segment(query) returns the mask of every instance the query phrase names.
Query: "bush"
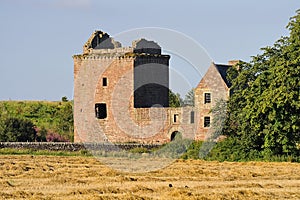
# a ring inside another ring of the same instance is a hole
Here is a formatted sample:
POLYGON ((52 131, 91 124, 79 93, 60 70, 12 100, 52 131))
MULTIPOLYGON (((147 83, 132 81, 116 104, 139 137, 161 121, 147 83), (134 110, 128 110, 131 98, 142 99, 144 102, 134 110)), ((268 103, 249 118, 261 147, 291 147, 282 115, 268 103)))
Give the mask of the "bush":
POLYGON ((36 132, 34 124, 31 121, 27 119, 23 119, 11 117, 7 117, 9 118, 2 118, 0 126, 0 141, 5 142, 31 142, 35 141, 36 137, 36 132))
POLYGON ((48 134, 47 132, 46 141, 49 142, 69 142, 69 140, 68 140, 62 136, 56 133, 50 132, 48 134))
POLYGON ((287 155, 289 154, 282 155, 278 154, 274 154, 270 151, 262 150, 261 151, 254 149, 248 148, 242 145, 240 140, 236 137, 229 137, 224 140, 216 144, 216 145, 205 158, 205 160, 231 161, 252 161, 285 162, 298 162, 300 161, 299 154, 287 155))

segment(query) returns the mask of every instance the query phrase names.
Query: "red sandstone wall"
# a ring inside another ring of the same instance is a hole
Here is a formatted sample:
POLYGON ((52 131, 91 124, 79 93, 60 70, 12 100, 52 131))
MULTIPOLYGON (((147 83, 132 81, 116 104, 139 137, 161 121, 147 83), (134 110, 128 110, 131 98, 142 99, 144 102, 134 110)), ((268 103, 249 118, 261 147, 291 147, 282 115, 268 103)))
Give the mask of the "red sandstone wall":
POLYGON ((204 140, 208 137, 210 136, 211 128, 204 127, 204 117, 206 116, 210 116, 211 118, 211 123, 213 119, 213 117, 211 113, 210 114, 211 109, 215 106, 216 102, 220 99, 228 100, 229 96, 229 89, 223 80, 221 76, 217 70, 214 63, 209 68, 207 72, 198 85, 195 90, 195 96, 196 108, 197 112, 199 115, 199 122, 195 140, 204 140), (204 93, 211 93, 211 103, 207 104, 204 104, 204 93))

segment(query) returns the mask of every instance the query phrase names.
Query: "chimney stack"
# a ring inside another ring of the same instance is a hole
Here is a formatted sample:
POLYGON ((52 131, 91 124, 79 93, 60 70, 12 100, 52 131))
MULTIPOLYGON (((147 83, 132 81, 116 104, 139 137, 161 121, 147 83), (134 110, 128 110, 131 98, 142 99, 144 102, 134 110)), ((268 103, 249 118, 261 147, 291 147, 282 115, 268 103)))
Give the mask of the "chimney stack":
POLYGON ((229 65, 233 66, 238 64, 241 60, 230 60, 229 62, 228 60, 228 65, 229 65))
POLYGON ((240 66, 237 64, 242 61, 241 60, 230 60, 229 62, 228 60, 228 65, 229 65, 236 68, 239 72, 240 70, 240 66))

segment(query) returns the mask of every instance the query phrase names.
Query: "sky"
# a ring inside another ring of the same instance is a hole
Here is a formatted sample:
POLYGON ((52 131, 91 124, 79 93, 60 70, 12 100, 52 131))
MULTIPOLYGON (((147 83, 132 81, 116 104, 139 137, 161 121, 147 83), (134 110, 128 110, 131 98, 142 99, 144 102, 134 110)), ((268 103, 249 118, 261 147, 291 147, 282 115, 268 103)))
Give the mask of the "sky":
MULTIPOLYGON (((289 34, 286 28, 290 17, 294 16, 296 10, 300 8, 300 0, 256 0, 248 1, 228 0, 224 1, 216 0, 189 0, 185 1, 167 0, 153 0, 149 1, 137 0, 118 1, 112 0, 0 0, 0 52, 0 100, 43 100, 56 101, 67 95, 68 99, 73 99, 73 55, 82 53, 82 47, 94 30, 102 30, 113 36, 128 30, 146 27, 157 27, 177 31, 191 38, 203 47, 214 63, 226 63, 230 60, 236 59, 250 61, 251 57, 260 53, 260 48, 271 45, 282 36, 289 34)), ((170 63, 179 66, 188 64, 180 60, 170 63)))

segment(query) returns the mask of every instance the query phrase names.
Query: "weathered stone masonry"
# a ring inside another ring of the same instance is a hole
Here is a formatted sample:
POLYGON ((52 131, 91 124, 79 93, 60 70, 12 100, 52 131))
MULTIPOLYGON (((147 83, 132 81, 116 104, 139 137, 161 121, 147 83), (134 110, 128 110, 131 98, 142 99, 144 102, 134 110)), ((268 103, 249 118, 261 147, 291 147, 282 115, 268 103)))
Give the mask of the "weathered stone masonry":
MULTIPOLYGON (((160 144, 168 142, 174 138, 174 134, 180 132, 184 138, 203 140, 209 127, 203 127, 205 122, 204 118, 209 116, 209 110, 214 104, 214 100, 208 103, 204 103, 204 95, 210 92, 212 98, 217 97, 227 99, 229 96, 229 87, 226 83, 224 76, 216 65, 212 64, 207 73, 201 81, 195 91, 195 107, 170 108, 168 103, 169 99, 168 95, 169 89, 169 62, 170 56, 161 54, 161 49, 159 45, 152 41, 141 39, 133 42, 132 47, 121 47, 120 43, 109 37, 109 35, 100 31, 95 31, 84 46, 83 50, 83 54, 73 56, 74 60, 74 142, 106 142, 121 143, 128 142, 160 144)), ((224 65, 224 72, 230 66, 224 65)))

